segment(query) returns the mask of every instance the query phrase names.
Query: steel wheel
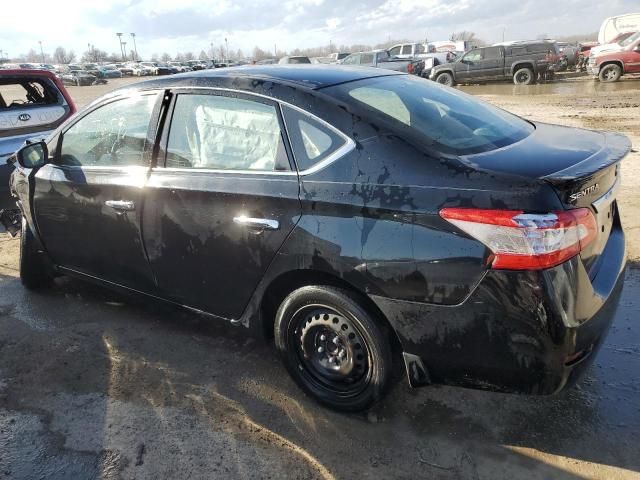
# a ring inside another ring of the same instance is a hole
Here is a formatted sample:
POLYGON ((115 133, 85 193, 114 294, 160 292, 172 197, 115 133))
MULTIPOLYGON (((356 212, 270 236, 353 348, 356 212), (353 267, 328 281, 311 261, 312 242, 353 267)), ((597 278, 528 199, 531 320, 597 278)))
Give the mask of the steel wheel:
POLYGON ((309 305, 295 313, 292 322, 295 326, 296 348, 300 364, 299 368, 303 369, 311 381, 340 395, 346 396, 355 395, 365 387, 369 373, 370 356, 371 352, 366 342, 350 320, 334 309, 324 305, 309 305))
POLYGON ((446 86, 453 86, 454 82, 453 77, 450 73, 446 72, 439 74, 436 78, 436 82, 446 86))
POLYGON ((306 286, 293 291, 284 299, 276 315, 274 327, 276 346, 291 376, 306 392, 322 403, 338 410, 355 411, 365 409, 381 397, 390 380, 392 367, 391 349, 385 327, 361 305, 362 298, 356 293, 330 286, 306 286))

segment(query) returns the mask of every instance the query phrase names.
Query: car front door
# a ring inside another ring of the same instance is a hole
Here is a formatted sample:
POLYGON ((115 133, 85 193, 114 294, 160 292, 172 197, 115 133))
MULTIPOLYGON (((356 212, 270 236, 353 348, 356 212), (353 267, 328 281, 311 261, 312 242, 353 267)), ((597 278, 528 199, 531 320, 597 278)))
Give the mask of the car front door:
POLYGON ((479 71, 483 78, 488 79, 497 79, 502 76, 504 59, 503 58, 503 51, 502 47, 488 47, 483 50, 483 57, 479 64, 479 71))
POLYGON ((478 77, 477 73, 480 68, 480 64, 482 60, 482 53, 480 49, 475 49, 466 53, 459 61, 454 64, 455 66, 456 80, 463 82, 470 80, 477 79, 478 77))
POLYGON ((267 268, 300 216, 299 187, 298 177, 291 163, 279 109, 275 102, 261 97, 232 92, 209 90, 177 90, 169 109, 170 123, 163 135, 161 153, 146 185, 147 199, 143 215, 144 237, 151 266, 157 279, 161 295, 176 302, 226 318, 239 318, 267 268))
POLYGON ((144 186, 149 170, 154 128, 149 128, 159 94, 150 93, 115 99, 92 110, 63 131, 56 144, 51 145, 53 160, 36 172, 33 199, 33 211, 38 229, 46 249, 55 263, 62 268, 146 292, 152 292, 154 284, 142 242, 140 221, 142 216, 144 186))
POLYGON ((640 73, 640 40, 638 40, 632 48, 624 57, 624 73, 640 73))

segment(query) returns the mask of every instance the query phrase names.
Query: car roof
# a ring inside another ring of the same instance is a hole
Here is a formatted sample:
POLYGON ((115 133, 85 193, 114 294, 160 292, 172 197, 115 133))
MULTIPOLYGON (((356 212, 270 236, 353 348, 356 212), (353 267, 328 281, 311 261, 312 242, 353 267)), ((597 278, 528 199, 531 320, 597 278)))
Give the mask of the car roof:
POLYGON ((261 80, 284 84, 292 84, 311 89, 317 89, 343 83, 369 78, 394 75, 404 75, 404 73, 384 69, 354 66, 315 64, 295 65, 284 64, 280 65, 247 65, 209 70, 203 70, 179 74, 168 77, 146 81, 135 85, 144 88, 153 87, 170 88, 172 83, 178 83, 182 86, 188 86, 188 80, 193 78, 193 84, 201 86, 206 79, 231 79, 236 78, 261 80))
POLYGON ((19 76, 28 77, 45 77, 55 79, 56 77, 54 73, 48 70, 38 69, 24 69, 4 69, 0 70, 0 76, 9 77, 21 77, 19 76))

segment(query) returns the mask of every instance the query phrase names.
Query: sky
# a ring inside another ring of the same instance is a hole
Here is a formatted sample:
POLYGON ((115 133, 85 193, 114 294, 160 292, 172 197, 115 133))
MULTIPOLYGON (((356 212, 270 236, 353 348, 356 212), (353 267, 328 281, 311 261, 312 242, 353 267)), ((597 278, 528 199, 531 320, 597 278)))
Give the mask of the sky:
POLYGON ((605 17, 640 11, 640 1, 633 0, 461 0, 453 2, 442 0, 118 0, 30 0, 24 3, 13 0, 4 0, 1 10, 0 50, 13 58, 32 48, 39 52, 41 40, 44 53, 52 53, 58 45, 73 50, 80 56, 89 43, 106 52, 119 52, 117 32, 123 32, 127 51, 132 47, 131 32, 135 32, 138 54, 147 60, 153 54, 208 51, 212 42, 216 48, 227 39, 230 52, 240 48, 248 55, 256 45, 265 50, 289 50, 324 45, 377 44, 396 37, 416 41, 447 40, 452 32, 473 31, 480 38, 489 42, 508 40, 533 39, 545 33, 548 37, 597 32, 605 17))

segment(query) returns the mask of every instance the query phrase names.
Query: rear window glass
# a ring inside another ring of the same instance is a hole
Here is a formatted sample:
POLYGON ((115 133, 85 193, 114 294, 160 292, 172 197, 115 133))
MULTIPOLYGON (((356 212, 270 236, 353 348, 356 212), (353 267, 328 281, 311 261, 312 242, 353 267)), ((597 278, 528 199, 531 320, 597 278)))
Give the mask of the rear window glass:
POLYGON ((38 80, 20 79, 0 79, 0 109, 13 108, 21 108, 32 105, 48 105, 57 103, 57 95, 53 89, 38 80))
POLYGON ((528 136, 534 129, 532 124, 514 115, 490 105, 460 91, 421 79, 403 75, 365 79, 328 88, 324 91, 353 106, 354 110, 358 110, 357 114, 367 117, 373 122, 385 126, 392 132, 444 153, 469 154, 497 149, 518 141, 528 136))
POLYGON ((296 163, 300 171, 307 170, 326 159, 342 147, 347 142, 342 136, 332 129, 314 119, 314 118, 288 106, 283 106, 283 110, 285 121, 290 138, 296 163))

